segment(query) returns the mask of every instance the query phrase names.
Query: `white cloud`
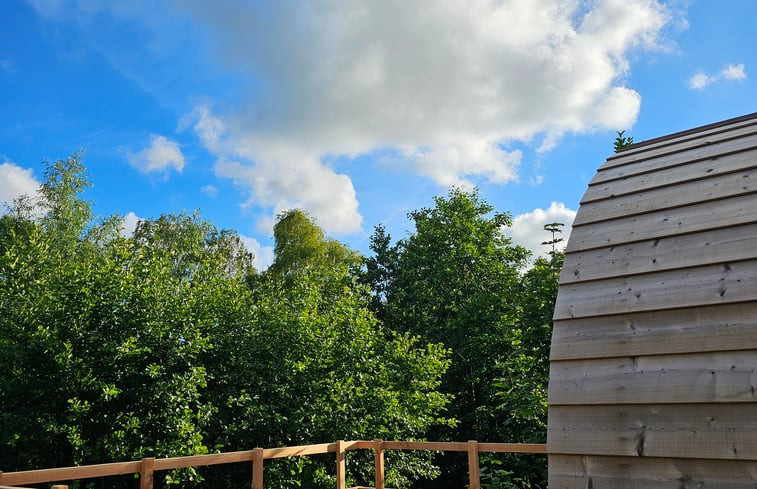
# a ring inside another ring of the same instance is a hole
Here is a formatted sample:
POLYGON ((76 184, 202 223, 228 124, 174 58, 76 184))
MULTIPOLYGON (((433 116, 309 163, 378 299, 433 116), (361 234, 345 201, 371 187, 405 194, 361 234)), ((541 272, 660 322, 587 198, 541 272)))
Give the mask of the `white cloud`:
MULTIPOLYGON (((234 89, 235 99, 214 100, 197 108, 191 117, 198 136, 218 159, 217 172, 241 185, 249 195, 248 202, 275 210, 295 202, 306 206, 328 233, 359 231, 361 220, 351 181, 324 162, 335 156, 351 157, 387 149, 404 158, 405 167, 442 185, 492 182, 502 184, 517 179, 521 155, 510 147, 511 143, 541 141, 541 151, 552 149, 563 134, 632 127, 640 110, 641 95, 624 85, 632 51, 661 49, 663 27, 677 21, 662 0, 384 0, 252 2, 189 0, 167 4, 142 0, 128 3, 88 2, 77 7, 94 20, 101 9, 116 19, 145 26, 153 38, 144 42, 155 61, 165 60, 186 47, 166 42, 166 26, 188 18, 186 32, 202 33, 194 39, 198 55, 212 60, 212 66, 245 81, 234 89), (208 107, 225 107, 213 115, 208 107)), ((141 62, 123 54, 116 65, 134 77, 141 62)), ((147 70, 141 77, 160 87, 147 70)))
POLYGON ((136 229, 138 222, 145 220, 138 216, 132 211, 131 211, 123 217, 120 232, 121 236, 128 238, 132 237, 136 229))
POLYGON ((151 134, 150 138, 150 142, 148 146, 142 150, 136 153, 129 153, 128 156, 129 163, 143 173, 157 173, 166 175, 171 168, 181 173, 185 163, 184 157, 177 142, 169 139, 164 136, 151 134))
POLYGON ((525 247, 533 252, 534 256, 546 256, 552 248, 541 244, 552 239, 551 234, 544 230, 544 225, 555 222, 563 223, 562 233, 556 234, 555 238, 564 238, 555 248, 560 250, 564 249, 570 234, 571 226, 577 212, 570 209, 560 202, 552 202, 548 209, 537 208, 530 212, 519 215, 514 218, 512 227, 504 231, 515 243, 525 247))
POLYGON ((274 253, 273 251, 273 247, 261 245, 256 239, 242 235, 239 237, 247 250, 254 254, 253 264, 257 270, 261 271, 267 269, 273 262, 274 253))
POLYGON ((255 150, 247 137, 238 137, 233 143, 226 132, 225 125, 205 107, 198 107, 195 111, 197 118, 194 130, 209 150, 216 152, 218 159, 215 165, 216 176, 230 179, 244 190, 248 196, 242 206, 258 205, 272 207, 274 214, 294 208, 305 208, 328 232, 345 233, 357 232, 361 229, 362 221, 354 188, 348 176, 337 173, 322 163, 318 157, 294 147, 280 146, 269 146, 255 150))
POLYGON ((721 73, 723 77, 727 80, 743 80, 747 78, 744 67, 744 64, 734 65, 731 64, 724 68, 721 73))
POLYGON ((555 145, 563 133, 632 126, 639 111, 641 96, 621 83, 630 66, 626 58, 631 49, 658 49, 660 32, 672 18, 662 3, 651 0, 606 0, 588 3, 560 0, 519 1, 459 0, 436 1, 416 0, 332 2, 327 0, 308 2, 275 2, 263 9, 243 4, 185 2, 179 5, 215 40, 214 49, 221 63, 233 71, 248 74, 254 82, 237 110, 222 116, 211 114, 207 107, 198 108, 195 129, 208 148, 219 155, 218 174, 235 180, 250 192, 250 202, 277 208, 295 203, 306 206, 328 232, 357 231, 360 219, 350 180, 322 163, 328 155, 359 155, 381 148, 395 148, 406 160, 406 166, 442 185, 471 185, 471 179, 502 184, 517 179, 521 154, 506 147, 510 140, 528 141, 540 134, 547 134, 542 151, 555 145))
POLYGON ((33 199, 38 197, 40 182, 36 180, 32 170, 21 167, 11 162, 5 162, 0 165, 0 214, 5 213, 5 204, 11 205, 14 200, 24 195, 26 195, 33 199))
POLYGON ((722 79, 730 81, 737 81, 746 79, 747 77, 744 66, 744 64, 732 65, 734 64, 729 64, 717 74, 711 75, 701 71, 696 72, 693 76, 689 78, 689 87, 694 90, 701 90, 714 83, 722 79))
POLYGON ((217 197, 218 189, 214 185, 208 184, 208 185, 201 186, 200 191, 207 196, 212 199, 214 199, 217 197))

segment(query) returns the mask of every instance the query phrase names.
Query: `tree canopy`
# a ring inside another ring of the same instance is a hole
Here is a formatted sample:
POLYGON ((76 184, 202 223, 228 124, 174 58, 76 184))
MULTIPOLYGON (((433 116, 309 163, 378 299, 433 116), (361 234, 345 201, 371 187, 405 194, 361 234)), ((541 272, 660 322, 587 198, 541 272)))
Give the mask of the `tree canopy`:
MULTIPOLYGON (((132 236, 122 237, 120 215, 97 220, 83 194, 89 184, 80 153, 48 165, 38 201, 19 199, 0 219, 0 469, 7 471, 184 455, 350 439, 425 439, 543 442, 546 436, 546 389, 551 318, 562 254, 553 249, 548 258, 529 262, 529 251, 512 243, 504 234, 511 215, 495 210, 474 191, 454 189, 431 206, 409 213, 416 230, 395 242, 382 226, 377 226, 370 242, 373 255, 366 257, 330 237, 303 211, 294 209, 280 214, 274 228, 275 254, 272 267, 259 272, 235 230, 220 230, 196 213, 167 214, 140 222, 132 236)), ((310 458, 270 463, 265 476, 272 485, 318 488, 333 484, 333 464, 310 458)), ((387 485, 408 488, 412 480, 440 474, 430 454, 396 453, 388 466, 387 485)), ((249 471, 194 469, 167 473, 162 485, 236 487, 249 478, 249 471)), ((488 471, 490 484, 544 487, 544 460, 508 459, 517 472, 488 471)), ((372 460, 355 456, 350 471, 354 483, 367 483, 372 473, 372 460)), ((455 466, 433 486, 464 484, 464 466, 455 466)), ((93 481, 93 487, 130 487, 130 480, 93 481)), ((558 222, 546 231, 559 232, 558 222)))

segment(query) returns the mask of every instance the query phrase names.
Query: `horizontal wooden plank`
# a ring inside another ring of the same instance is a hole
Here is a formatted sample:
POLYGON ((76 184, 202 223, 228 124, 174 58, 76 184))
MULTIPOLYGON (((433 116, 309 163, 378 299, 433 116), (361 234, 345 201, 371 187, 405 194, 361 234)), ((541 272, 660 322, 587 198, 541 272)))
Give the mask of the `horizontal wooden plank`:
POLYGON ((560 287, 555 306, 554 320, 647 311, 751 301, 757 300, 757 260, 744 261, 682 269, 569 284, 560 287))
POLYGON ((547 444, 537 444, 515 443, 478 443, 478 451, 481 452, 506 453, 522 453, 543 454, 547 454, 547 444))
POLYGON ((749 224, 725 229, 706 230, 702 232, 680 235, 570 253, 566 255, 560 278, 560 285, 591 280, 662 271, 701 265, 713 264, 757 258, 757 224, 749 224))
POLYGON ((420 450, 443 451, 468 451, 468 444, 465 442, 433 442, 411 441, 385 441, 382 446, 388 450, 420 450))
POLYGON ((706 160, 720 155, 743 151, 757 146, 757 132, 753 126, 746 134, 738 134, 734 133, 726 139, 710 142, 705 139, 699 140, 698 144, 685 149, 671 149, 655 154, 651 152, 641 153, 635 158, 627 161, 623 164, 603 165, 588 184, 592 186, 606 182, 665 168, 669 168, 697 161, 706 160))
POLYGON ((754 303, 740 303, 620 315, 555 321, 552 334, 551 357, 552 361, 614 357, 743 350, 748 349, 757 349, 757 308, 754 303))
POLYGON ((608 199, 581 204, 581 211, 572 224, 574 226, 613 219, 620 217, 642 214, 652 211, 683 206, 701 202, 708 202, 736 196, 754 193, 757 189, 757 169, 753 168, 737 172, 686 182, 673 186, 661 187, 637 192, 608 199))
POLYGON ((584 360, 557 361, 551 363, 548 399, 549 405, 647 404, 660 404, 750 402, 757 401, 757 349, 742 351, 703 353, 680 355, 666 355, 584 360))
POLYGON ((549 411, 548 444, 551 453, 586 455, 598 455, 738 460, 757 460, 757 404, 722 404, 712 404, 573 406, 550 406, 549 411))
POLYGON ((141 461, 131 461, 127 462, 122 462, 82 466, 45 469, 15 472, 5 472, 0 474, 0 482, 5 485, 14 485, 35 484, 49 482, 75 480, 120 475, 125 475, 140 472, 141 466, 141 461))
POLYGON ((757 123, 757 118, 755 114, 737 119, 739 120, 724 121, 704 127, 692 129, 650 140, 641 141, 626 149, 609 157, 602 168, 608 168, 632 163, 642 158, 647 158, 678 151, 704 144, 711 144, 720 140, 729 139, 753 132, 757 123))
POLYGON ((154 470, 170 470, 179 468, 216 465, 222 464, 244 462, 251 462, 253 450, 246 451, 242 451, 213 454, 155 459, 154 470))
POLYGON ((702 460, 641 457, 613 457, 562 455, 549 455, 549 489, 738 489, 754 489, 757 478, 757 464, 749 461, 702 460))
POLYGON ((720 155, 707 159, 669 168, 653 169, 648 172, 605 182, 589 186, 581 201, 583 204, 662 187, 668 187, 682 183, 740 171, 752 168, 757 164, 757 149, 749 149, 724 156, 720 155))
MULTIPOLYGON (((688 206, 651 212, 644 214, 582 225, 573 225, 565 253, 571 253, 582 250, 616 246, 626 243, 656 239, 720 228, 724 228, 757 222, 757 196, 750 194, 720 200, 716 202, 709 202, 694 204, 688 206)), ((583 211, 579 208, 578 215, 583 211)))
MULTIPOLYGON (((282 458, 300 456, 322 454, 328 453, 336 451, 336 443, 324 443, 320 444, 287 447, 271 448, 264 449, 263 454, 264 459, 282 458)), ((349 444, 355 442, 347 442, 349 444)))
MULTIPOLYGON (((419 450, 442 451, 468 451, 468 444, 464 442, 439 442, 417 441, 382 441, 381 448, 387 450, 419 450)), ((479 442, 477 446, 479 452, 520 453, 527 453, 546 454, 546 444, 508 443, 501 443, 479 442)), ((373 441, 359 441, 352 444, 348 449, 373 449, 375 446, 373 441)))

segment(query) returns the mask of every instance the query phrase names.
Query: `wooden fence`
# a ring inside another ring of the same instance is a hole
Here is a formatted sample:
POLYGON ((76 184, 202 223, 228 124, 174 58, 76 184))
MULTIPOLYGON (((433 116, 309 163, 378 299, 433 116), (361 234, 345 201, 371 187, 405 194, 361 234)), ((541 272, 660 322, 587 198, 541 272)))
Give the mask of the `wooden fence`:
MULTIPOLYGON (((467 451, 469 467, 470 489, 480 489, 479 470, 479 452, 547 454, 547 444, 480 443, 474 440, 466 442, 428 442, 406 441, 338 441, 332 443, 275 448, 256 448, 252 450, 203 455, 168 458, 146 458, 136 461, 4 473, 0 471, 0 489, 8 488, 19 489, 23 485, 77 480, 100 477, 140 473, 140 489, 153 489, 154 472, 183 468, 245 462, 251 462, 252 478, 252 489, 264 489, 264 460, 289 457, 334 453, 336 460, 336 489, 346 489, 346 450, 369 449, 375 452, 375 489, 385 489, 384 470, 384 452, 388 450, 467 451)), ((67 485, 54 485, 52 489, 68 489, 67 485)))

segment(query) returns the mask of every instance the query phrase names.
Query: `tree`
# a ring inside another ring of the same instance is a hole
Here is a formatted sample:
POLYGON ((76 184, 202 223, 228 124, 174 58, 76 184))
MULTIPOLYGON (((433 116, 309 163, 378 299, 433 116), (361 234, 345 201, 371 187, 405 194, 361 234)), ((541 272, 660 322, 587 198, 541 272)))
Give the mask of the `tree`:
POLYGON ((556 233, 561 233, 564 224, 559 222, 554 222, 543 225, 544 230, 551 233, 551 239, 540 244, 544 245, 551 246, 550 256, 555 256, 556 251, 556 247, 555 245, 563 241, 563 238, 556 238, 556 233))
POLYGON ((270 274, 282 276, 303 274, 309 267, 349 265, 354 265, 360 262, 361 258, 359 254, 333 239, 326 238, 321 228, 317 226, 307 214, 301 210, 295 209, 280 213, 274 228, 275 245, 274 250, 274 262, 268 270, 270 274))
POLYGON ((633 142, 633 137, 628 136, 624 136, 625 131, 617 131, 617 136, 613 144, 613 148, 615 153, 621 152, 632 145, 634 141, 633 142))
MULTIPOLYGON (((449 362, 446 351, 439 345, 421 343, 410 335, 392 333, 380 325, 368 307, 368 291, 355 281, 349 270, 355 254, 337 242, 328 240, 320 229, 301 212, 282 214, 276 228, 276 262, 280 267, 262 277, 252 295, 250 312, 237 321, 231 321, 216 336, 215 348, 208 355, 216 358, 205 363, 225 367, 214 368, 215 378, 209 387, 212 397, 219 400, 218 413, 209 435, 214 444, 232 449, 243 449, 258 445, 271 446, 328 442, 337 439, 410 438, 422 437, 432 425, 448 422, 442 414, 449 398, 436 390, 449 362)), ((267 479, 279 486, 333 487, 332 463, 324 464, 312 458, 271 464, 267 469, 267 479)), ((394 487, 406 487, 415 476, 430 476, 436 473, 427 456, 402 454, 392 462, 386 481, 394 487)), ((372 460, 353 459, 352 474, 372 475, 372 460)))
MULTIPOLYGON (((31 207, 16 206, 0 220, 0 460, 7 471, 248 449, 252 447, 333 441, 338 438, 421 437, 432 425, 448 422, 443 412, 449 398, 436 390, 449 361, 445 348, 383 329, 369 309, 370 293, 351 276, 350 265, 360 257, 339 243, 324 237, 320 228, 293 212, 278 231, 278 271, 258 276, 236 232, 219 230, 196 214, 170 214, 140 223, 132 239, 119 236, 117 215, 95 224, 81 191, 88 185, 77 157, 50 166, 42 200, 31 207)), ((269 464, 268 480, 307 487, 324 487, 333 465, 315 461, 269 464)), ((211 487, 240 487, 250 474, 196 469, 167 473, 162 484, 190 486, 204 476, 211 487)), ((392 463, 389 478, 393 487, 405 487, 414 475, 434 475, 429 457, 402 455, 392 463)), ((129 487, 134 481, 109 479, 88 483, 88 487, 129 487)), ((371 464, 367 458, 357 469, 366 473, 371 464)))
MULTIPOLYGON (((492 386, 496 373, 495 366, 498 360, 507 358, 510 348, 506 340, 506 333, 518 320, 518 294, 519 272, 525 265, 528 253, 524 248, 513 245, 503 233, 503 227, 511 224, 510 215, 492 212, 493 208, 479 197, 477 191, 468 192, 453 188, 446 198, 435 197, 435 207, 412 212, 408 215, 415 223, 415 233, 398 243, 392 251, 384 250, 389 260, 379 258, 390 277, 386 286, 385 321, 388 326, 398 331, 412 333, 432 342, 440 342, 453 352, 453 362, 443 381, 441 391, 456 396, 452 412, 460 424, 455 430, 436 434, 451 438, 490 439, 502 420, 498 419, 492 386)), ((386 242, 380 230, 374 236, 374 244, 386 242)))

